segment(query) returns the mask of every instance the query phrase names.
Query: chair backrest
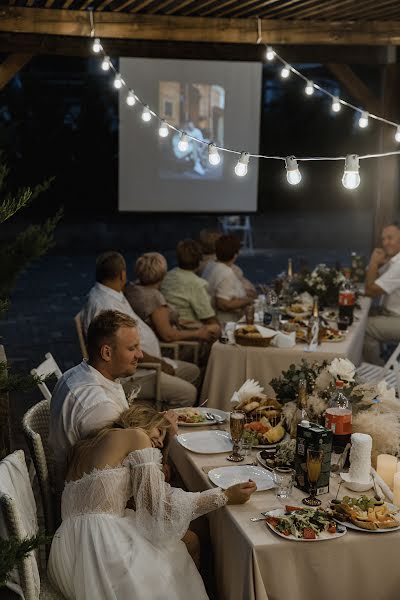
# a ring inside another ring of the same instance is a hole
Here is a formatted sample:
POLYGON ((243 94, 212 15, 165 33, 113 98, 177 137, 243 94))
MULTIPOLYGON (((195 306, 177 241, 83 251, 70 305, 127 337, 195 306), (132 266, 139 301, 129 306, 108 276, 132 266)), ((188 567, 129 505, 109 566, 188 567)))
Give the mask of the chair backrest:
POLYGON ((80 311, 76 316, 75 314, 74 320, 76 328, 80 346, 82 354, 83 359, 88 359, 88 355, 85 337, 83 329, 81 314, 80 311))
POLYGON ((43 400, 31 408, 23 417, 23 431, 35 468, 38 479, 44 514, 45 519, 46 533, 52 535, 55 530, 54 495, 52 489, 49 467, 49 456, 48 439, 49 429, 50 407, 47 400, 43 400))
MULTIPOLYGON (((44 378, 54 374, 58 381, 61 377, 62 373, 55 360, 51 353, 46 353, 45 357, 45 361, 39 364, 39 366, 31 370, 31 374, 43 378, 44 378)), ((42 381, 37 384, 45 399, 49 401, 51 400, 51 393, 46 383, 42 381)))
MULTIPOLYGON (((20 542, 27 538, 37 534, 38 528, 35 503, 32 490, 30 486, 29 476, 26 465, 24 453, 21 449, 3 459, 0 464, 0 506, 3 519, 2 524, 2 537, 15 537, 20 542), (29 508, 29 517, 26 513, 29 508)), ((12 581, 21 588, 26 600, 39 600, 40 588, 39 572, 35 554, 31 553, 19 563, 18 568, 19 577, 16 577, 16 570, 12 576, 12 581)))
POLYGON ((400 343, 399 343, 390 357, 386 363, 383 368, 382 375, 383 379, 389 372, 391 368, 395 374, 396 378, 397 397, 400 398, 400 375, 399 360, 398 360, 400 353, 400 343))

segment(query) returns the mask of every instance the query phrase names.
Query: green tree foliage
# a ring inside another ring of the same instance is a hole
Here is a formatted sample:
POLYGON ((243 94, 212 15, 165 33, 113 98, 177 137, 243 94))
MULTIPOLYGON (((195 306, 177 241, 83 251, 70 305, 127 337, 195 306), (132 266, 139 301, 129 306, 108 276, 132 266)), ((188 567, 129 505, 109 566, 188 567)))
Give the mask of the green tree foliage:
POLYGON ((0 588, 5 585, 15 565, 22 561, 31 551, 44 544, 49 542, 51 538, 43 535, 38 535, 26 539, 21 542, 14 537, 6 538, 0 538, 0 588))

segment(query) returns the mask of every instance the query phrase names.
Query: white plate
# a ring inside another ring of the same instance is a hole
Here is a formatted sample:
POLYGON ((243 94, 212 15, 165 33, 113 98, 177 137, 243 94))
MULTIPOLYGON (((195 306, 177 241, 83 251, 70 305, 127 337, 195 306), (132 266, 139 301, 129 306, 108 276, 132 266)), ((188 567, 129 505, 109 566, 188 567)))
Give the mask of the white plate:
MULTIPOLYGON (((178 425, 184 427, 200 427, 208 425, 214 425, 225 422, 228 418, 228 414, 224 411, 217 409, 202 407, 193 407, 198 411, 203 414, 210 413, 215 417, 214 420, 210 420, 206 419, 204 421, 196 423, 178 422, 178 425)), ((184 408, 174 409, 174 411, 178 414, 181 412, 185 412, 187 409, 184 408)))
MULTIPOLYGON (((380 533, 386 533, 400 530, 400 525, 396 527, 390 528, 379 528, 375 530, 369 530, 361 528, 354 524, 350 522, 346 522, 344 523, 335 518, 333 519, 342 525, 344 524, 346 528, 358 531, 365 533, 373 533, 371 534, 380 533)), ((398 507, 390 503, 385 503, 390 511, 397 512, 393 516, 398 520, 400 520, 400 512, 398 507)))
POLYGON ((371 476, 369 482, 363 483, 354 482, 350 481, 350 478, 349 473, 340 473, 340 476, 345 486, 346 487, 351 490, 357 492, 361 492, 366 491, 372 488, 374 484, 373 480, 371 476))
MULTIPOLYGON (((343 527, 344 531, 339 533, 332 534, 325 531, 320 533, 319 536, 314 539, 297 538, 292 534, 287 536, 280 532, 274 529, 274 527, 266 521, 267 526, 277 535, 287 540, 299 542, 313 542, 326 541, 336 539, 341 537, 347 533, 347 524, 338 523, 343 527)), ((283 508, 272 510, 267 512, 271 516, 276 516, 278 517, 284 515, 285 511, 283 508)))
POLYGON ((251 479, 257 484, 257 491, 265 491, 274 487, 274 483, 271 474, 264 469, 260 467, 249 465, 236 465, 234 466, 229 466, 216 468, 209 471, 208 474, 209 479, 216 485, 220 487, 224 490, 233 485, 246 482, 251 479))
POLYGON ((272 468, 268 466, 265 460, 261 456, 261 451, 256 453, 256 460, 258 461, 261 466, 270 471, 272 471, 272 468))
POLYGON ((184 434, 179 434, 177 437, 178 442, 184 447, 192 452, 204 454, 226 453, 232 451, 232 444, 229 433, 225 431, 201 431, 184 434))

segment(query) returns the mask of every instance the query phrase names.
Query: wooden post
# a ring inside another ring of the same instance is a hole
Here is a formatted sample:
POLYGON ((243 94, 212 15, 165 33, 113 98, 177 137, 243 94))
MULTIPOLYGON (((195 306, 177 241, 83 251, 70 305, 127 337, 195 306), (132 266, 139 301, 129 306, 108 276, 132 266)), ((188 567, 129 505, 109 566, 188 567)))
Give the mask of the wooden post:
POLYGON ((17 73, 29 62, 33 55, 29 54, 16 53, 8 56, 0 65, 0 90, 4 88, 7 84, 14 76, 17 73))

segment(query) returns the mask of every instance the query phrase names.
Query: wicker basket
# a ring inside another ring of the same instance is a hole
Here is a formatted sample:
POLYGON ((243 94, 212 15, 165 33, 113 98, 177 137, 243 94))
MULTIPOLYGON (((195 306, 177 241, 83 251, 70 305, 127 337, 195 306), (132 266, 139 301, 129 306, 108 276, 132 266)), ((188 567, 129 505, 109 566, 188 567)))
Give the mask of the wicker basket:
POLYGON ((245 333, 241 333, 241 329, 235 330, 235 340, 237 344, 246 346, 261 347, 268 347, 275 336, 269 337, 267 338, 260 335, 256 337, 251 336, 245 333))

